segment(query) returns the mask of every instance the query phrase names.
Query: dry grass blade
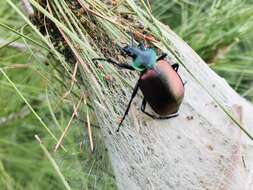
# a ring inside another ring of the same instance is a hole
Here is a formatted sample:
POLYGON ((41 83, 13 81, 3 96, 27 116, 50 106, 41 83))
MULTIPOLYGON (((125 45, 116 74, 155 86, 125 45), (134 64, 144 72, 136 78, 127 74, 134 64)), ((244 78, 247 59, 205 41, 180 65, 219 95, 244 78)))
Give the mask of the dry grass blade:
POLYGON ((85 95, 86 94, 83 94, 80 99, 78 103, 75 107, 71 117, 61 136, 59 140, 55 146, 54 149, 54 151, 57 151, 60 146, 62 145, 64 138, 66 135, 71 126, 71 123, 74 118, 75 117, 77 116, 77 112, 85 95))
MULTIPOLYGON (((89 109, 87 105, 87 114, 86 116, 87 120, 87 128, 90 145, 90 149, 92 153, 94 150, 94 143, 93 142, 92 131, 90 122, 89 109)), ((84 103, 86 106, 87 104, 86 100, 84 98, 84 103)))

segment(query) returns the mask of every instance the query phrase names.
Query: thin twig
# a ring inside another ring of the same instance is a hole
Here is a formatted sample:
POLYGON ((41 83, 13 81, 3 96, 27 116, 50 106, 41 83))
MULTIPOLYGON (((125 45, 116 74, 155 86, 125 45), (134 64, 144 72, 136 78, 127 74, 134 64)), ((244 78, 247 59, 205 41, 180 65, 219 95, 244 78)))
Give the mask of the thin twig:
POLYGON ((77 114, 77 112, 83 99, 85 95, 83 94, 80 99, 72 114, 72 115, 68 123, 66 128, 64 130, 59 140, 54 149, 54 151, 57 151, 59 147, 63 142, 64 138, 66 135, 71 126, 71 123, 74 118, 77 114))
MULTIPOLYGON (((88 107, 87 105, 87 121, 88 133, 88 134, 90 145, 91 152, 93 153, 94 149, 93 139, 92 135, 92 131, 90 121, 88 107)), ((86 100, 84 98, 84 103, 86 106, 87 104, 86 100)))
POLYGON ((62 100, 66 98, 71 92, 75 83, 76 81, 77 83, 76 75, 78 66, 78 62, 76 62, 73 73, 71 79, 72 77, 71 84, 71 85, 68 91, 64 93, 64 94, 61 99, 62 100))
POLYGON ((31 68, 32 65, 29 63, 25 64, 13 64, 3 67, 5 69, 14 69, 27 68, 31 68))

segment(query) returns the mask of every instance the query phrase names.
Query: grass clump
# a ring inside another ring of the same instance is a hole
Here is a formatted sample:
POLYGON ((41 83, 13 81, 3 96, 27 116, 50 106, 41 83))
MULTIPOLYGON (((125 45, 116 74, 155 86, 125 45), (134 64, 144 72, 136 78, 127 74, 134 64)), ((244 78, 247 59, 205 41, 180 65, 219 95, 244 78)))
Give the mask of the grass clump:
MULTIPOLYGON (((46 46, 39 36, 34 33, 32 28, 21 18, 7 2, 1 1, 0 11, 1 25, 0 33, 2 38, 0 52, 0 64, 1 68, 0 81, 0 131, 0 187, 4 189, 63 189, 68 187, 64 184, 56 169, 57 167, 63 175, 63 179, 68 183, 71 189, 116 189, 115 180, 108 156, 100 133, 100 129, 91 115, 90 116, 93 129, 95 151, 91 155, 87 129, 87 124, 85 120, 79 118, 86 118, 87 107, 83 101, 82 106, 78 113, 78 118, 74 118, 71 124, 71 129, 64 139, 64 147, 67 151, 66 153, 63 149, 53 152, 53 148, 56 143, 38 120, 41 120, 50 131, 58 138, 67 125, 73 110, 73 105, 79 102, 81 91, 78 87, 74 86, 70 88, 72 81, 71 76, 69 71, 73 65, 67 65, 60 53, 64 54, 69 52, 51 53, 59 50, 54 49, 42 48, 46 46), (43 142, 44 149, 41 148, 38 141, 33 136, 37 134, 43 142), (14 83, 15 87, 9 82, 3 73, 14 83), (38 117, 37 118, 28 106, 29 104, 38 117), (15 88, 22 94, 23 100, 18 94, 15 88), (25 98, 27 104, 23 103, 25 98), (68 93, 71 88, 72 93, 68 93), (14 31, 10 31, 8 27, 14 31)), ((20 8, 20 4, 16 1, 16 5, 20 8)))

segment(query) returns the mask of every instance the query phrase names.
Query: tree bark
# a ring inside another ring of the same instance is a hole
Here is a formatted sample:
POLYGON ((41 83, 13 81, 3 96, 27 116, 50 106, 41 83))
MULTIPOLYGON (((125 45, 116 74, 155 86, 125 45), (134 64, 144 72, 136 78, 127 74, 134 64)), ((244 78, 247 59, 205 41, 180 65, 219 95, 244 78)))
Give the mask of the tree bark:
POLYGON ((180 58, 185 67, 179 67, 179 73, 187 83, 185 87, 185 97, 178 117, 167 120, 154 120, 147 117, 140 112, 139 108, 140 100, 136 100, 137 106, 133 106, 130 112, 129 117, 131 121, 130 127, 122 127, 120 133, 109 133, 105 130, 106 141, 116 175, 117 182, 119 189, 143 189, 147 190, 151 189, 190 190, 249 190, 253 189, 253 180, 252 176, 253 168, 253 151, 252 142, 238 127, 217 103, 217 101, 233 114, 250 133, 253 134, 253 122, 252 118, 253 108, 251 104, 241 97, 228 85, 226 81, 209 68, 206 64, 189 46, 167 27, 163 26, 167 33, 169 39, 174 47, 175 52, 179 52, 180 58), (190 74, 194 72, 194 76, 190 74))

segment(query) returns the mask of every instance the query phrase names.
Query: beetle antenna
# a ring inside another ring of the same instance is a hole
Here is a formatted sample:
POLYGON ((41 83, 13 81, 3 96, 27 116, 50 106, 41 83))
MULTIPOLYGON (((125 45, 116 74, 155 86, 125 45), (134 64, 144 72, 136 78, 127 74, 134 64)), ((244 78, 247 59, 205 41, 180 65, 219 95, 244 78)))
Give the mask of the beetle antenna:
POLYGON ((132 31, 131 34, 131 46, 134 47, 134 39, 132 31))
POLYGON ((128 33, 131 37, 131 42, 130 46, 132 47, 136 47, 134 46, 138 44, 137 43, 135 39, 134 38, 134 33, 132 32, 128 32, 128 33))

